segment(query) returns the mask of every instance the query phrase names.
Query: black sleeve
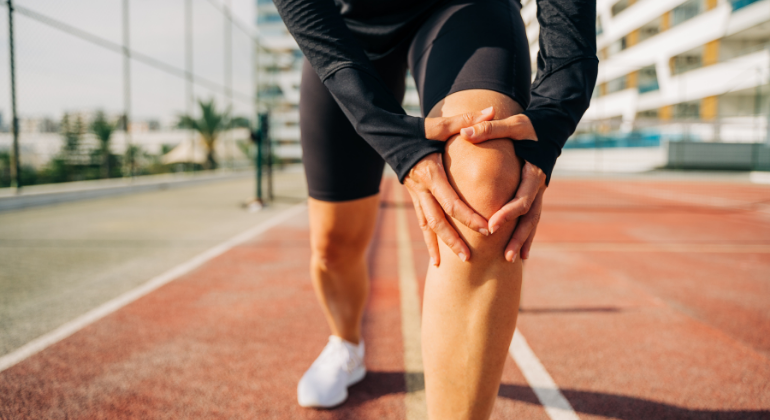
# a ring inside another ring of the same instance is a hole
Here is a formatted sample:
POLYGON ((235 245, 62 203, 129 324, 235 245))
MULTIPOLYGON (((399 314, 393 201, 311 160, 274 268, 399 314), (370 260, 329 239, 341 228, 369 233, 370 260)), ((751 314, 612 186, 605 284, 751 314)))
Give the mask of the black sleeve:
POLYGON ((304 54, 356 130, 385 160, 395 170, 401 183, 412 167, 427 154, 444 151, 444 142, 425 139, 424 118, 408 116, 387 88, 372 66, 363 49, 348 28, 332 0, 274 0, 279 13, 304 54))
POLYGON ((519 141, 515 143, 517 155, 541 168, 546 174, 548 184, 556 161, 567 139, 573 132, 588 106, 596 82, 598 67, 595 30, 596 8, 595 0, 537 0, 537 18, 540 25, 539 45, 540 49, 537 60, 537 74, 531 90, 531 101, 525 113, 531 120, 539 141, 519 141))

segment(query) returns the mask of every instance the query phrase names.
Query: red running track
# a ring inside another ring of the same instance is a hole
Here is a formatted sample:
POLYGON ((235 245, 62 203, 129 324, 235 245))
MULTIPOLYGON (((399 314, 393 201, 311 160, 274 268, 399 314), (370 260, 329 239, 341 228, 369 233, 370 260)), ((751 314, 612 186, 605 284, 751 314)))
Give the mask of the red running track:
MULTIPOLYGON (((581 419, 755 419, 770 417, 770 188, 735 184, 562 181, 549 188, 546 208, 531 259, 527 262, 519 329, 581 419)), ((230 251, 20 363, 0 373, 0 418, 120 418, 397 419, 405 417, 404 398, 406 390, 400 311, 395 213, 398 203, 393 202, 392 188, 402 188, 386 179, 382 212, 371 254, 372 294, 363 323, 369 373, 365 380, 352 388, 349 401, 335 410, 302 409, 296 405, 296 382, 324 345, 329 334, 308 278, 308 227, 305 213, 230 251)), ((509 358, 493 418, 545 419, 549 418, 516 364, 509 358)), ((410 230, 419 278, 423 279, 428 259, 415 218, 410 214, 410 230)))

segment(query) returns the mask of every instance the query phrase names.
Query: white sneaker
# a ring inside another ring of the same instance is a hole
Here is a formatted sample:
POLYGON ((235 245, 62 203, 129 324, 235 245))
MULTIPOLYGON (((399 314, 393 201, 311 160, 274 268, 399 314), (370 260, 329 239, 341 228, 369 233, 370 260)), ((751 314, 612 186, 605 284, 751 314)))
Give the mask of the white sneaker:
POLYGON ((364 344, 362 340, 357 346, 336 336, 330 336, 328 343, 317 359, 305 373, 299 382, 297 391, 299 405, 305 407, 332 407, 340 404, 346 400, 348 396, 347 388, 363 379, 366 373, 364 362, 364 344))

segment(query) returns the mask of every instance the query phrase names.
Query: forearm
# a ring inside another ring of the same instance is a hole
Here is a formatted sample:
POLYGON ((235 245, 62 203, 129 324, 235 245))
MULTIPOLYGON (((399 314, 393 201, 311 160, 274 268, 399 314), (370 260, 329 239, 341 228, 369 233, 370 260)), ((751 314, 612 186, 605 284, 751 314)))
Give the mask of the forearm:
POLYGON ((538 63, 537 74, 531 90, 532 99, 525 113, 530 120, 538 138, 537 144, 527 142, 517 143, 517 155, 538 166, 544 171, 549 183, 554 164, 569 136, 573 134, 589 104, 598 73, 598 60, 596 56, 595 17, 595 2, 579 0, 538 0, 537 18, 540 24, 538 63))

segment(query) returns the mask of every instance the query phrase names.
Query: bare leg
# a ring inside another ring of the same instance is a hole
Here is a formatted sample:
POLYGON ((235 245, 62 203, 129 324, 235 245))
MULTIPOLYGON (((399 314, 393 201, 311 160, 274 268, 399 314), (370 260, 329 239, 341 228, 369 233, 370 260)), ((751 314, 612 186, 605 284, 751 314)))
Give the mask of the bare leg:
MULTIPOLYGON (((455 222, 459 235, 470 245, 471 259, 464 263, 444 244, 440 243, 441 267, 429 267, 424 295, 422 339, 428 411, 430 419, 488 419, 498 391, 503 368, 516 323, 521 285, 521 262, 508 263, 502 254, 514 228, 512 222, 487 238, 455 222)), ((455 136, 448 143, 444 159, 449 179, 463 200, 487 219, 513 197, 520 180, 521 163, 515 155, 511 139, 490 140, 476 146, 455 136)), ((521 107, 506 95, 486 90, 468 90, 452 94, 434 107, 429 117, 448 116, 483 109, 491 105, 495 107, 497 119, 521 113, 521 107)))
POLYGON ((311 260, 311 276, 315 291, 333 335, 356 344, 360 341, 362 316, 369 290, 369 282, 365 257, 366 249, 373 236, 379 204, 379 194, 366 198, 343 202, 326 202, 313 199, 309 199, 310 226, 312 255, 311 260))

